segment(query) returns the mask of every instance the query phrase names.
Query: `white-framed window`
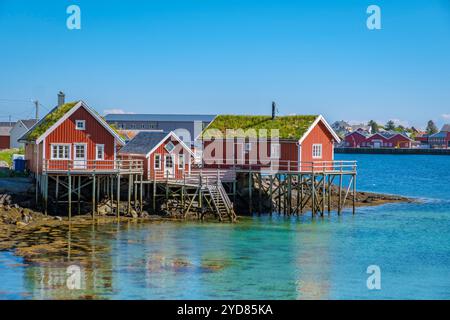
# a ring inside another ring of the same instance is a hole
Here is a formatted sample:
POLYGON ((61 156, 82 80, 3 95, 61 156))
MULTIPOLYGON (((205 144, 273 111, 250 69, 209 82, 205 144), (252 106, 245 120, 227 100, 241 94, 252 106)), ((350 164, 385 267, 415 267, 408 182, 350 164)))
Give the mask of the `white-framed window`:
POLYGON ((156 170, 160 170, 161 168, 161 155, 159 154, 155 154, 154 157, 154 169, 156 170))
POLYGON ((76 130, 85 130, 85 120, 76 120, 75 122, 76 126, 76 130))
POLYGON ((104 160, 104 144, 97 144, 96 147, 96 160, 104 160))
POLYGON ((184 160, 184 154, 179 154, 178 159, 178 169, 183 170, 184 168, 185 161, 184 160))
POLYGON ((271 144, 271 153, 270 153, 272 158, 280 158, 280 144, 271 144))
POLYGON ((312 157, 313 159, 317 159, 322 158, 322 144, 313 144, 312 149, 312 157))
POLYGON ((51 159, 54 160, 65 160, 70 159, 70 145, 68 144, 51 144, 51 159))
POLYGON ((252 148, 252 143, 245 143, 245 150, 246 152, 250 152, 252 148))
POLYGON ((175 149, 175 145, 170 141, 165 145, 165 149, 170 153, 175 149))

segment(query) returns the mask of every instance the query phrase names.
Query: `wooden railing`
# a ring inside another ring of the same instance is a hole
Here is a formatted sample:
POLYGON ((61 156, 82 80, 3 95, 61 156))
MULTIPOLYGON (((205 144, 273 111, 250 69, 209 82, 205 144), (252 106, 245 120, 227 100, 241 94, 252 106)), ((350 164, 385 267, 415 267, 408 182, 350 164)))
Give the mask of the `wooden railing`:
POLYGON ((43 165, 43 172, 107 172, 128 173, 126 172, 135 173, 143 173, 144 166, 143 164, 143 160, 44 160, 43 165))
POLYGON ((228 170, 237 172, 242 171, 256 171, 279 172, 297 172, 301 173, 318 172, 346 172, 344 173, 352 172, 356 172, 357 168, 357 161, 351 160, 340 160, 324 161, 320 160, 314 161, 302 161, 280 160, 272 160, 269 164, 253 163, 248 163, 248 160, 244 163, 233 163, 234 159, 226 159, 220 160, 214 159, 215 163, 202 162, 202 168, 216 169, 221 170, 228 170))

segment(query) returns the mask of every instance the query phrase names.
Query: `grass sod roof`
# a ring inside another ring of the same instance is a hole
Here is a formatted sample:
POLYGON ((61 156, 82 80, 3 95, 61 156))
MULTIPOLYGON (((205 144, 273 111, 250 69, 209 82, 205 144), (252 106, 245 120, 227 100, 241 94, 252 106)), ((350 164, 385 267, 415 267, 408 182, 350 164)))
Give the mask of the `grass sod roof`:
POLYGON ((66 103, 58 107, 56 107, 51 111, 32 128, 26 134, 23 138, 29 141, 34 141, 40 137, 43 134, 69 111, 80 101, 75 101, 73 102, 66 103))
POLYGON ((281 139, 292 139, 299 140, 306 132, 318 116, 316 115, 302 115, 278 116, 272 120, 271 116, 253 115, 218 115, 213 121, 202 133, 202 138, 217 138, 217 130, 218 130, 229 138, 233 137, 237 138, 254 137, 254 138, 265 137, 264 133, 259 131, 261 129, 267 129, 267 137, 271 137, 271 129, 279 129, 278 138, 281 139), (234 132, 231 136, 228 130, 240 130, 234 132), (254 130, 247 131, 252 128, 254 130))
MULTIPOLYGON (((57 107, 53 109, 32 128, 25 134, 21 140, 34 141, 38 139, 42 135, 76 105, 79 101, 72 101, 74 102, 69 102, 57 107)), ((113 131, 117 133, 123 140, 124 137, 114 126, 110 126, 113 131)), ((102 117, 98 113, 94 110, 95 113, 100 117, 102 117)))

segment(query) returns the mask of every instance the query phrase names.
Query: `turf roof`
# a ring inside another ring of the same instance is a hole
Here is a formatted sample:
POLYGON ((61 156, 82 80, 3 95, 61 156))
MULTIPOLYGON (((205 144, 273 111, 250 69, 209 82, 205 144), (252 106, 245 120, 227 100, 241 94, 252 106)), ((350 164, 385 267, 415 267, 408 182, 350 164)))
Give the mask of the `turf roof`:
POLYGON ((220 132, 228 137, 236 137, 240 138, 249 137, 262 137, 265 133, 258 131, 261 129, 266 129, 269 137, 271 136, 270 129, 278 129, 279 131, 278 137, 281 139, 294 139, 299 140, 317 118, 317 115, 302 115, 278 116, 273 119, 269 116, 255 115, 218 115, 211 123, 202 134, 203 138, 207 138, 216 137, 214 131, 220 130, 220 132), (231 136, 227 132, 227 130, 235 130, 231 136), (249 132, 248 129, 254 129, 253 132, 249 132))
MULTIPOLYGON (((68 112, 80 101, 72 101, 74 102, 69 102, 62 105, 54 108, 43 118, 32 128, 19 140, 35 141, 68 112)), ((118 132, 117 128, 110 126, 114 132, 115 131, 123 140, 123 135, 118 132)), ((93 111, 100 116, 95 110, 93 111)))

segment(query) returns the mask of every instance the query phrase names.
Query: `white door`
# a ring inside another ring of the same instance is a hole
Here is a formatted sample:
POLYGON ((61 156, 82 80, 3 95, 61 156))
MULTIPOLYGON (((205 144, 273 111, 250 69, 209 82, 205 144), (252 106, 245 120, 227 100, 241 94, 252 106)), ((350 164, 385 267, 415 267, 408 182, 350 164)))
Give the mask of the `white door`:
POLYGON ((376 141, 374 140, 373 144, 374 142, 374 148, 381 148, 381 141, 376 141))
POLYGON ((174 178, 175 174, 174 167, 174 156, 172 155, 167 154, 166 156, 165 154, 164 169, 164 177, 170 178, 174 178))
POLYGON ((73 168, 76 169, 86 169, 87 159, 86 145, 84 144, 74 144, 74 155, 73 168))

